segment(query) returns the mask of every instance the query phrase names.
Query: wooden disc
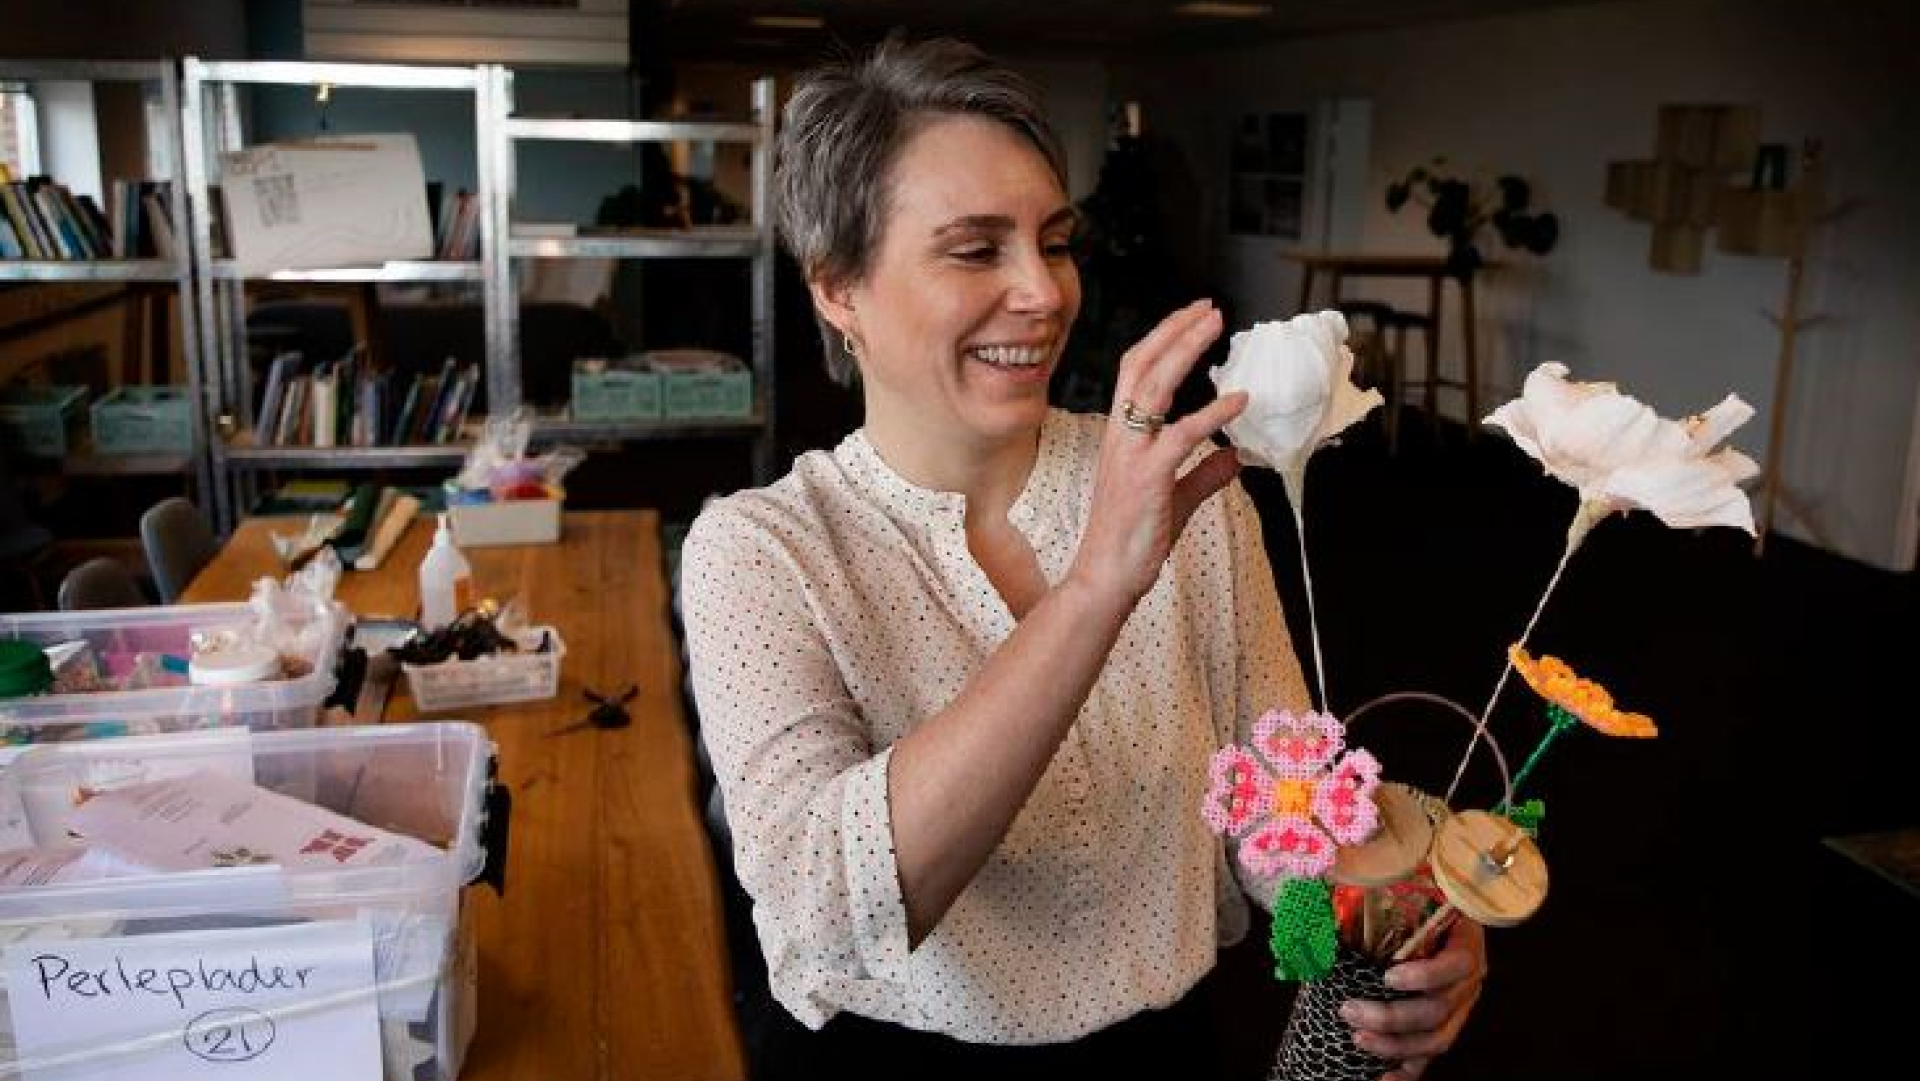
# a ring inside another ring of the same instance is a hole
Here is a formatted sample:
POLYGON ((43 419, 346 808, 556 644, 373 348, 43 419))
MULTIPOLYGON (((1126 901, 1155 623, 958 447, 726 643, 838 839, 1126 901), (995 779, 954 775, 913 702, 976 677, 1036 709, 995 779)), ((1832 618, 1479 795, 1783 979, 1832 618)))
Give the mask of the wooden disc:
POLYGON ((1484 925, 1503 928, 1517 924, 1531 916, 1545 899, 1548 882, 1545 861, 1530 837, 1508 820, 1483 811, 1471 810, 1454 814, 1440 824, 1433 847, 1431 865, 1434 878, 1451 903, 1466 916, 1484 925))
POLYGON ((1434 825, 1419 794, 1402 784, 1387 781, 1376 790, 1375 801, 1380 817, 1379 827, 1368 841, 1358 845, 1339 847, 1331 874, 1336 882, 1363 887, 1386 886, 1408 877, 1428 855, 1434 835, 1434 825))

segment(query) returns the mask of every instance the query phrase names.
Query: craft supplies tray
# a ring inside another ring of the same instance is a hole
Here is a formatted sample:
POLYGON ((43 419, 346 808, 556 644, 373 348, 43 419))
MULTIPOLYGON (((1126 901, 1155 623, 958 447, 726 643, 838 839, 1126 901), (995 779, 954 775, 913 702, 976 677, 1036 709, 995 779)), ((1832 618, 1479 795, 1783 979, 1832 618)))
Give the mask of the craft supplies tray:
POLYGON ((455 659, 433 664, 402 663, 411 697, 422 714, 478 706, 549 699, 557 695, 565 646, 560 634, 551 626, 534 626, 517 636, 523 648, 516 652, 503 652, 464 661, 455 659))

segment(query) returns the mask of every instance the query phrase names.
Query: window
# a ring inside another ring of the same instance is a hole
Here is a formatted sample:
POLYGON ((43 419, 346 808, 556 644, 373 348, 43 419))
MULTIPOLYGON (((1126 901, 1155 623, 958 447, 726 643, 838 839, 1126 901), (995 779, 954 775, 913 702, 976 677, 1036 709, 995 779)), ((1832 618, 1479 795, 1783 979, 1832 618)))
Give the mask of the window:
POLYGON ((23 83, 0 81, 0 162, 16 179, 41 172, 37 114, 33 99, 23 83))

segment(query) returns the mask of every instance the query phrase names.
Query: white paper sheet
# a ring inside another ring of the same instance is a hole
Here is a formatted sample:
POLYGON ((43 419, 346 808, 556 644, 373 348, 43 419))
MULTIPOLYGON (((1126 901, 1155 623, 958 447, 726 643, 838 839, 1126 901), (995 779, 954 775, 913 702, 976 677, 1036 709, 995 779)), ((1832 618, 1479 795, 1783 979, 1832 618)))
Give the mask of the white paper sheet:
POLYGON ((411 132, 361 135, 302 143, 267 144, 221 155, 221 190, 227 212, 227 230, 238 270, 256 276, 280 269, 311 269, 377 265, 390 260, 427 259, 433 255, 424 176, 417 146, 411 132))
POLYGON ((69 827, 89 844, 158 871, 182 871, 269 864, 292 869, 337 870, 427 862, 445 857, 443 851, 420 840, 373 827, 314 805, 207 770, 184 776, 120 788, 93 797, 72 812, 69 827))

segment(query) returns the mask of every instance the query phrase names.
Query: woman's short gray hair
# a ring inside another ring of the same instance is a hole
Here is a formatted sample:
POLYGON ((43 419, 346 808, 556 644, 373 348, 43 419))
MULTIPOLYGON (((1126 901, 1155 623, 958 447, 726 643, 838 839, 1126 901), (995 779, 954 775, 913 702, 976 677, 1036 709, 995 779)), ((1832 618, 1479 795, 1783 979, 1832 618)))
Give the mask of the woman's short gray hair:
MULTIPOLYGON (((1033 87, 1017 73, 1001 66, 971 44, 944 38, 913 43, 895 34, 864 58, 828 64, 801 76, 784 110, 777 142, 774 198, 777 229, 807 278, 838 284, 857 279, 867 270, 885 223, 892 165, 917 125, 929 115, 979 116, 1002 123, 1028 139, 1046 160, 1065 191, 1067 187, 1065 157, 1033 87)), ((827 367, 835 381, 850 385, 857 372, 840 334, 822 321, 827 367)))

